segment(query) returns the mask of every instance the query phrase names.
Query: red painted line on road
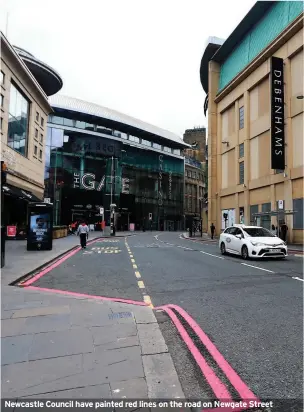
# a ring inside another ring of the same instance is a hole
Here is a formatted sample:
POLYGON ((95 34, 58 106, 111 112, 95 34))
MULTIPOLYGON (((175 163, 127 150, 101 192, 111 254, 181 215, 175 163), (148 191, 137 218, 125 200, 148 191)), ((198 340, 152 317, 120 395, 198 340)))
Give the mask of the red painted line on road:
POLYGON ((81 248, 79 246, 78 248, 70 252, 69 252, 61 258, 49 266, 44 269, 33 277, 28 280, 24 283, 23 282, 22 286, 28 286, 35 282, 36 281, 49 272, 53 269, 61 264, 66 260, 78 252, 81 248))
POLYGON ((193 342, 185 329, 173 311, 167 306, 163 307, 163 308, 168 314, 174 323, 182 338, 186 344, 197 363, 202 372, 213 391, 215 395, 219 399, 226 399, 227 401, 232 400, 231 396, 228 390, 224 384, 216 375, 203 356, 193 342))
POLYGON ((107 297, 100 296, 94 295, 90 295, 76 292, 66 291, 62 290, 45 288, 32 286, 28 286, 26 289, 48 292, 49 292, 76 297, 81 297, 93 299, 98 300, 111 301, 129 304, 132 304, 142 306, 148 306, 145 302, 137 301, 126 299, 107 297))
POLYGON ((206 334, 199 326, 196 322, 185 310, 178 306, 169 304, 155 309, 162 309, 167 311, 168 308, 176 310, 185 320, 193 330, 200 339, 218 365, 222 370, 228 378, 233 386, 244 400, 249 399, 258 401, 258 399, 226 360, 206 334))

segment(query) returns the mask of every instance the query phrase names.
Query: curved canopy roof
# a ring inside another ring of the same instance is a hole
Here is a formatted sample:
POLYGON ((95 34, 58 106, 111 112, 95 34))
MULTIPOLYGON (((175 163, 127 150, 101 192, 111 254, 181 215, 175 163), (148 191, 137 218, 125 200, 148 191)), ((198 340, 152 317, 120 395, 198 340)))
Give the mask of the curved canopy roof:
POLYGON ((181 137, 173 133, 127 115, 100 105, 74 98, 61 95, 56 95, 49 98, 49 102, 53 109, 60 109, 79 113, 103 119, 117 124, 118 123, 153 135, 167 139, 185 147, 188 146, 182 139, 181 137))
POLYGON ((35 58, 32 54, 21 48, 16 46, 13 46, 15 50, 31 72, 36 79, 47 96, 50 96, 56 93, 62 88, 63 84, 62 80, 59 74, 52 68, 45 63, 35 58))
POLYGON ((203 56, 201 60, 200 73, 200 77, 201 83, 206 94, 207 92, 208 94, 208 76, 209 62, 218 49, 219 49, 224 42, 224 40, 216 37, 209 37, 207 41, 207 43, 203 56))

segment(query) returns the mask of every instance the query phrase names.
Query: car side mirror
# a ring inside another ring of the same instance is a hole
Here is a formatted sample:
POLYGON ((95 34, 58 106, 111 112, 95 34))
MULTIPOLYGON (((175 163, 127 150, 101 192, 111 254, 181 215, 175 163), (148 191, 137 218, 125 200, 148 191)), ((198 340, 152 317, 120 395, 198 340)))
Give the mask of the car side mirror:
POLYGON ((237 238, 241 240, 243 237, 241 234, 237 234, 239 235, 235 235, 236 237, 237 238))

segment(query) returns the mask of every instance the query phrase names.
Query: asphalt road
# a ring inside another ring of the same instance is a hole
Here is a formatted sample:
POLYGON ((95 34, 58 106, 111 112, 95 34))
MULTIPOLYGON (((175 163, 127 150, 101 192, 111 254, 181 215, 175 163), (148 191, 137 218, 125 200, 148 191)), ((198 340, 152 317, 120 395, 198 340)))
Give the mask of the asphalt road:
MULTIPOLYGON (((124 239, 107 240, 98 242, 81 251, 35 282, 34 286, 53 288, 97 295, 137 300, 150 299, 155 307, 161 305, 170 303, 179 305, 193 317, 244 381, 258 397, 266 399, 298 399, 302 397, 303 309, 303 282, 296 278, 303 278, 303 257, 290 256, 284 261, 244 261, 240 258, 231 256, 221 256, 216 243, 207 242, 203 243, 182 239, 178 233, 146 233, 124 239)), ((178 371, 185 376, 181 379, 184 390, 188 396, 195 397, 205 390, 187 352, 185 347, 166 318, 158 314, 159 319, 172 356, 178 371)))

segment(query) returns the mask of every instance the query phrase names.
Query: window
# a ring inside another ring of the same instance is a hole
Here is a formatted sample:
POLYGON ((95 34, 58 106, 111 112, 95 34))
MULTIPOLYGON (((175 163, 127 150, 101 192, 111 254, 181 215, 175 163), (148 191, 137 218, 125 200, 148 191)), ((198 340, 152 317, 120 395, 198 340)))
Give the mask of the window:
POLYGON ((240 162, 239 165, 239 184, 244 184, 244 162, 240 162))
POLYGON ((39 119, 39 114, 40 113, 36 112, 36 120, 38 123, 39 119))
POLYGON ((161 145, 156 143, 154 143, 152 144, 153 148, 155 148, 161 150, 161 145))
POLYGON ((255 219, 256 219, 254 215, 256 213, 258 213, 258 205, 251 205, 250 208, 250 223, 254 225, 255 223, 255 219))
POLYGON ((139 138, 135 136, 129 135, 129 140, 133 142, 139 143, 139 138))
POLYGON ((239 108, 239 129, 243 129, 244 127, 244 106, 243 106, 239 108))
POLYGON ((239 158, 243 158, 244 156, 244 143, 243 143, 239 145, 239 158))
POLYGON ((74 121, 72 119, 64 118, 63 120, 63 124, 66 126, 70 127, 74 127, 74 121))
POLYGON ((174 149, 173 152, 174 154, 178 155, 182 154, 181 153, 180 149, 174 149))
POLYGON ((40 150, 39 154, 39 158, 42 159, 42 150, 40 150))
POLYGON ((107 134, 108 135, 112 135, 112 130, 108 128, 101 126, 97 126, 96 132, 97 131, 99 133, 107 134))
POLYGON ((85 129, 86 123, 81 121, 76 121, 76 128, 78 128, 85 129))
POLYGON ((3 123, 3 119, 1 116, 0 121, 0 129, 2 132, 3 123))
POLYGON ((52 128, 52 133, 51 146, 54 147, 62 147, 63 145, 63 141, 64 131, 61 129, 52 128))
POLYGON ((50 121, 55 124, 62 125, 63 125, 64 119, 61 117, 55 116, 51 116, 50 115, 51 119, 50 121))
POLYGON ((44 124, 44 119, 45 118, 41 117, 41 125, 43 128, 44 124))
POLYGON ((43 143, 43 135, 41 132, 40 137, 40 143, 43 143))
POLYGON ((85 128, 87 130, 91 131, 95 131, 95 125, 94 124, 86 123, 85 128))
POLYGON ((172 149, 168 147, 164 146, 164 149, 162 149, 166 152, 171 153, 172 151, 172 149))
POLYGON ((303 198, 298 198, 300 199, 293 199, 293 210, 296 212, 293 217, 293 229, 303 229, 303 198))
MULTIPOLYGON (((261 226, 269 230, 270 230, 271 224, 271 216, 269 215, 264 215, 266 216, 261 216, 261 226)), ((262 204, 262 212, 270 212, 271 210, 271 203, 264 203, 266 204, 262 204)))
POLYGON ((35 138, 38 139, 38 129, 35 129, 35 138))
POLYGON ((34 147, 34 155, 37 155, 38 149, 36 145, 34 147))
POLYGON ((1 70, 0 72, 0 84, 4 85, 5 81, 5 75, 1 70))
POLYGON ((4 97, 1 93, 0 100, 0 106, 3 107, 4 105, 4 97))
POLYGON ((146 146, 151 146, 151 142, 146 140, 142 139, 141 143, 146 146))
POLYGON ((25 156, 27 151, 28 132, 29 114, 29 103, 25 96, 17 89, 12 82, 10 89, 9 117, 8 126, 8 146, 12 148, 20 153, 25 156))

